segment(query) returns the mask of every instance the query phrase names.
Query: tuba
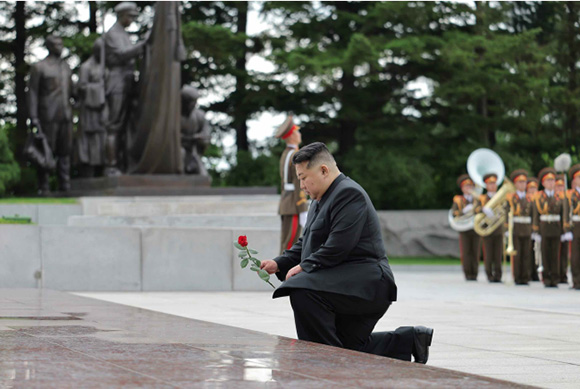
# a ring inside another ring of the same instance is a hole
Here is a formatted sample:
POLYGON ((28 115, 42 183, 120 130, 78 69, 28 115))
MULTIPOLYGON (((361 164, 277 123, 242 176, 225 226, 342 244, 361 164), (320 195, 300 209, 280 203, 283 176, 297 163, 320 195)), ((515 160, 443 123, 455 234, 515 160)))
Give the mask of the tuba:
MULTIPOLYGON (((474 218, 474 229, 477 234, 481 236, 489 236, 508 220, 508 213, 505 204, 507 195, 516 191, 515 186, 507 178, 498 191, 485 206, 493 210, 494 214, 491 218, 484 214, 477 214, 474 218)), ((467 167, 468 173, 476 185, 484 186, 483 177, 489 173, 495 173, 498 177, 498 185, 504 181, 505 175, 505 167, 499 155, 491 150, 483 148, 474 151, 468 158, 467 167)))

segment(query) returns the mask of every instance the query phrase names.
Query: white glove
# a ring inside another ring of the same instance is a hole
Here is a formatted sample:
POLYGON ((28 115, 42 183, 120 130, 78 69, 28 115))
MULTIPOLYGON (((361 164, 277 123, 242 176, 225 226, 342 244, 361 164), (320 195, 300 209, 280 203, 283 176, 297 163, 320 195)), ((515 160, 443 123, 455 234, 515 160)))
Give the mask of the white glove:
POLYGON ((541 242, 541 235, 539 233, 533 232, 531 236, 532 240, 536 242, 541 242))
POLYGON ((307 220, 307 213, 309 212, 301 212, 299 215, 299 223, 303 229, 305 227, 307 220))
POLYGON ((573 235, 572 232, 568 232, 566 233, 561 235, 561 242, 570 241, 573 239, 573 235))
POLYGON ((464 207, 462 212, 465 214, 473 210, 473 204, 468 204, 468 205, 464 207))
POLYGON ((490 218, 493 218, 495 215, 492 209, 488 207, 483 207, 482 210, 485 215, 490 218))
POLYGON ((505 238, 509 238, 509 231, 505 231, 504 234, 504 236, 505 238))

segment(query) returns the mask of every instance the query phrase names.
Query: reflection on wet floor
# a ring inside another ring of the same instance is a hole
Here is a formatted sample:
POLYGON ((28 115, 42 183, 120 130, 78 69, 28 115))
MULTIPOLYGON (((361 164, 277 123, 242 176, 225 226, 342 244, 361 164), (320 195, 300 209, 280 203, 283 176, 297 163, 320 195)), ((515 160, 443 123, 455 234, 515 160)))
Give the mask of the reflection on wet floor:
POLYGON ((405 387, 447 387, 478 388, 484 386, 497 388, 518 387, 518 385, 471 375, 409 363, 242 329, 168 315, 51 291, 0 289, 0 317, 4 318, 0 332, 0 387, 32 386, 37 387, 83 387, 90 383, 95 387, 245 387, 405 387))

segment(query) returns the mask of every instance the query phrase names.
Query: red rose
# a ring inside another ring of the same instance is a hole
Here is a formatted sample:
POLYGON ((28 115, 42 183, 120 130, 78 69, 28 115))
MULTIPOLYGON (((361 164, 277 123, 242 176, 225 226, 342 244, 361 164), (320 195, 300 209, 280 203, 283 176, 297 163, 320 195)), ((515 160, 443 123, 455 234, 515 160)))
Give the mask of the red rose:
POLYGON ((238 239, 238 244, 242 246, 242 247, 246 247, 248 244, 247 236, 239 236, 238 239))

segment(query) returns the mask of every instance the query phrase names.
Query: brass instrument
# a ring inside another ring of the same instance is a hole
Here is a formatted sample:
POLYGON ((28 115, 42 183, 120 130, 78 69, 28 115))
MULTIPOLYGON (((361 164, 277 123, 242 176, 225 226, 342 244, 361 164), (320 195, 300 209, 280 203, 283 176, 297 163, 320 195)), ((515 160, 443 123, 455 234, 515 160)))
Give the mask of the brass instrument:
MULTIPOLYGON (((454 216, 451 208, 448 213, 448 221, 451 228, 456 231, 461 232, 467 231, 473 229, 473 223, 475 214, 474 209, 459 216, 454 216)), ((476 186, 471 194, 474 198, 480 194, 483 188, 476 186)))
MULTIPOLYGON (((516 189, 509 179, 505 179, 504 183, 499 191, 489 200, 485 206, 493 211, 494 216, 490 218, 484 213, 477 214, 474 219, 474 229, 477 234, 483 237, 490 235, 506 222, 508 216, 506 210, 505 203, 507 195, 516 191, 516 189)), ((512 251, 513 249, 513 243, 512 245, 512 251)))

